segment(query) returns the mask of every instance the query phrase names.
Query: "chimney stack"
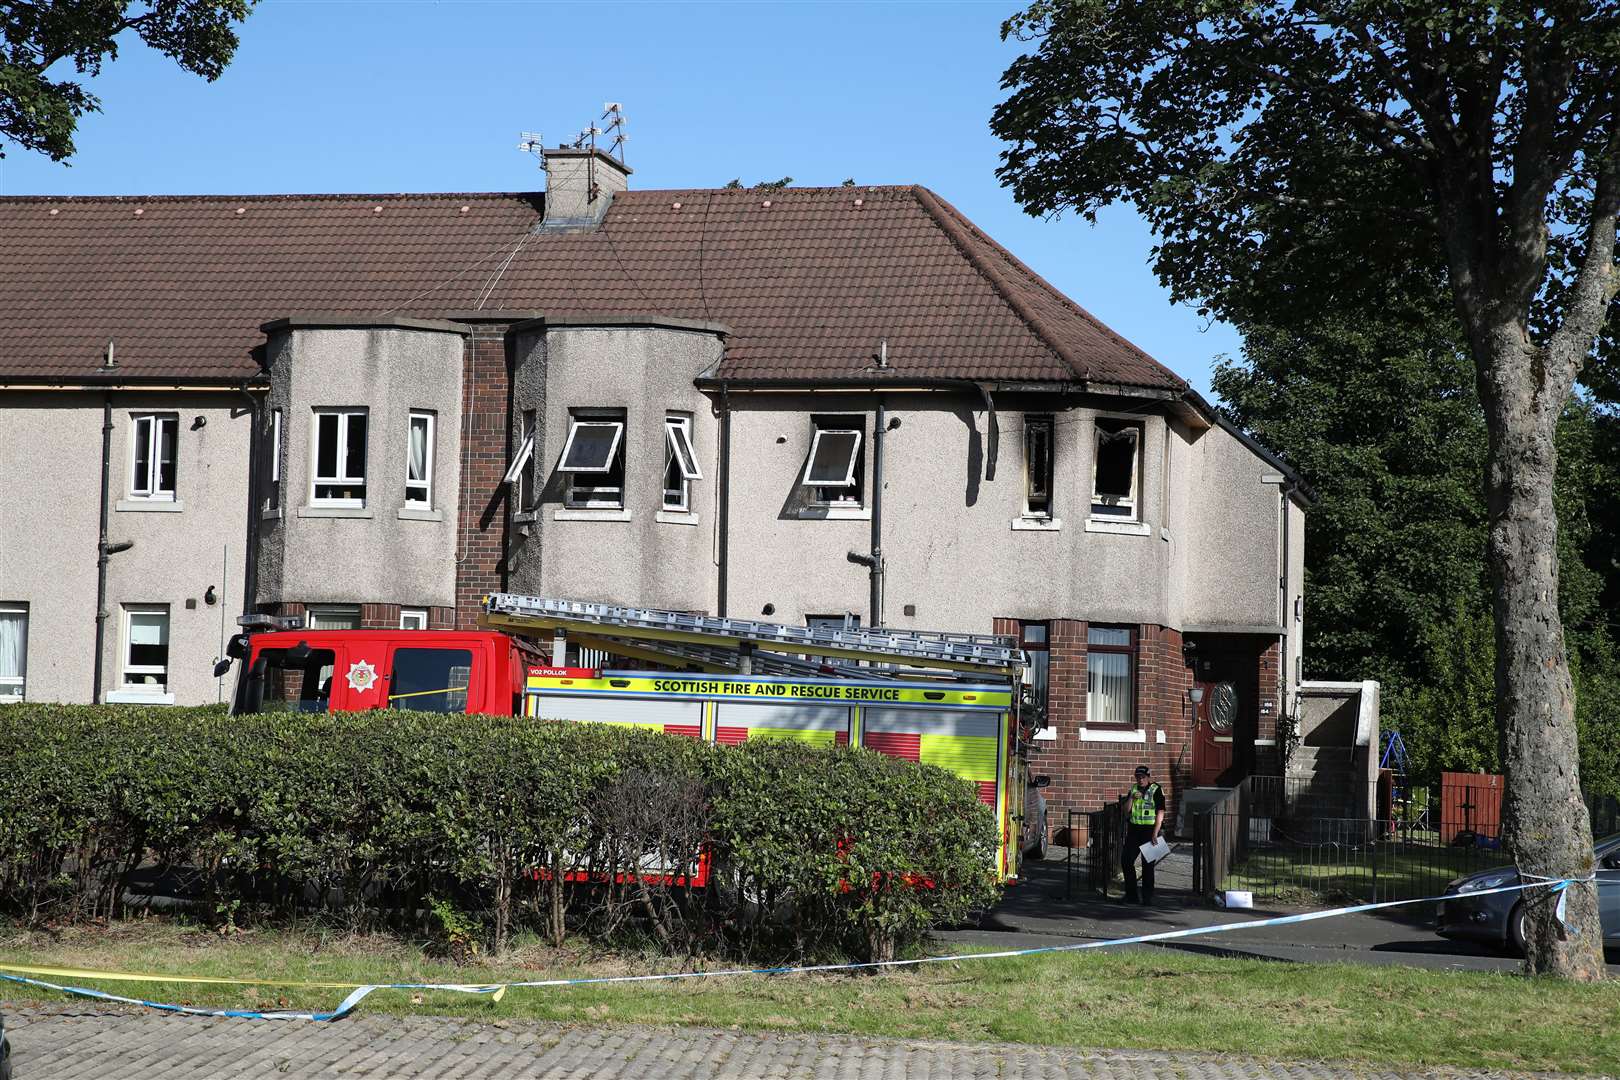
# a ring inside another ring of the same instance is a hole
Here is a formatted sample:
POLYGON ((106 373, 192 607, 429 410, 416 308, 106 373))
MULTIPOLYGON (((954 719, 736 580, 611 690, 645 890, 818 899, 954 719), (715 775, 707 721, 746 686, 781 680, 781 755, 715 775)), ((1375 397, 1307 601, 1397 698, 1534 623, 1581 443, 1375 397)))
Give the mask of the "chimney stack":
POLYGON ((626 190, 631 170, 618 159, 599 149, 563 146, 543 150, 544 166, 547 176, 544 206, 544 226, 590 228, 600 223, 614 194, 626 190))

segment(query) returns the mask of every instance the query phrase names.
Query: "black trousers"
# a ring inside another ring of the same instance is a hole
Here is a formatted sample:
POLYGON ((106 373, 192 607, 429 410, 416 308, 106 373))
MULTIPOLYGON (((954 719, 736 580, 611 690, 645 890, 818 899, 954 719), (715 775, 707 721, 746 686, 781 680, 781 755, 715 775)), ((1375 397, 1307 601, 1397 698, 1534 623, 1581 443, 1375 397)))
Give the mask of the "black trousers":
MULTIPOLYGON (((1125 898, 1132 901, 1139 900, 1135 865, 1141 860, 1140 846, 1152 840, 1153 830, 1151 825, 1133 825, 1128 825, 1121 852, 1120 861, 1124 878, 1125 898)), ((1154 889, 1155 868, 1153 864, 1143 862, 1140 899, 1150 899, 1154 889)))

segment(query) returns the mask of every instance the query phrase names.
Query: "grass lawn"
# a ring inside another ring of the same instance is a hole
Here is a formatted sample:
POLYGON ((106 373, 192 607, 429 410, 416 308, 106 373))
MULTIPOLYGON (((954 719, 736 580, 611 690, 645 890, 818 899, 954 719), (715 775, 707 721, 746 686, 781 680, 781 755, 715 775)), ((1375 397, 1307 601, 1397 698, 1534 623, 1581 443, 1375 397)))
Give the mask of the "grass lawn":
MULTIPOLYGON (((678 1024, 763 1030, 1245 1054, 1288 1059, 1334 1059, 1393 1066, 1442 1064, 1485 1068, 1620 1073, 1620 984, 1566 985, 1515 976, 1384 967, 1231 960, 1142 948, 932 965, 874 975, 745 977, 620 986, 510 990, 499 1003, 448 993, 379 991, 359 1007, 371 1013, 429 1013, 481 1019, 521 1018, 580 1023, 678 1024)), ((482 982, 674 970, 654 960, 599 956, 523 944, 500 964, 457 967, 425 958, 420 950, 391 938, 325 935, 311 931, 249 931, 229 938, 156 920, 50 934, 0 930, 0 963, 277 980, 284 985, 220 986, 58 979, 162 1001, 254 1008, 331 1009, 344 991, 287 986, 299 982, 482 982)), ((66 1000, 59 994, 0 982, 0 998, 13 1003, 66 1000)))
POLYGON ((1221 888, 1249 890, 1262 897, 1364 901, 1410 899, 1439 895, 1453 878, 1511 862, 1501 851, 1438 845, 1378 844, 1346 854, 1335 845, 1300 847, 1255 848, 1244 862, 1233 867, 1221 888))

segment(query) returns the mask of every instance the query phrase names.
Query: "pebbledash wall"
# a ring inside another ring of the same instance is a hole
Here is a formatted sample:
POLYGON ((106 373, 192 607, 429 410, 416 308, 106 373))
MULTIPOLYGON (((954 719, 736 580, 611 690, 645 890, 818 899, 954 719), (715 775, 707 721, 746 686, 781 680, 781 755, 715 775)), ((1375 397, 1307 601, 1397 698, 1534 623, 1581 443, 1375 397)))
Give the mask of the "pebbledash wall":
MULTIPOLYGON (((664 318, 539 319, 528 313, 481 313, 446 323, 360 327, 272 324, 270 405, 298 418, 284 439, 282 517, 265 517, 260 605, 290 615, 317 601, 360 604, 362 626, 398 626, 400 605, 429 607, 432 625, 474 626, 483 595, 505 589, 721 614, 719 561, 726 550, 726 614, 788 622, 852 611, 867 622, 867 571, 847 557, 869 547, 876 394, 869 391, 706 392, 694 384, 723 357, 725 327, 664 318), (296 513, 307 489, 308 419, 311 407, 374 401, 373 468, 379 496, 375 515, 305 519, 296 513), (573 409, 624 409, 628 452, 623 510, 571 510, 562 505, 558 458, 573 409), (809 502, 802 481, 815 416, 839 416, 866 433, 863 504, 829 509, 809 502), (380 433, 402 425, 403 409, 433 407, 440 419, 435 510, 443 522, 393 521, 400 456, 380 433), (686 513, 660 509, 664 416, 672 411, 689 415, 701 471, 686 513), (530 468, 534 503, 520 508, 503 479, 521 440, 525 411, 540 421, 530 468), (299 588, 277 564, 288 548, 287 529, 323 529, 310 566, 299 588), (719 536, 720 415, 728 407, 732 424, 728 536, 719 536), (344 351, 369 358, 343 380, 319 374, 344 351)), ((1124 791, 1134 765, 1147 762, 1176 798, 1192 781, 1194 716, 1187 692, 1197 673, 1188 642, 1241 659, 1244 691, 1236 735, 1242 771, 1274 771, 1275 718, 1291 707, 1292 680, 1280 657, 1297 650, 1303 517, 1271 466, 1230 432, 1158 402, 1027 393, 1002 396, 997 435, 977 394, 893 391, 881 396, 892 424, 885 446, 884 543, 889 569, 884 623, 901 627, 1016 634, 1024 622, 1050 625, 1050 727, 1034 745, 1035 770, 1050 775, 1051 829, 1062 829, 1068 808, 1093 809, 1124 791), (1090 519, 1095 418, 1124 415, 1142 422, 1138 519, 1128 525, 1090 519), (1090 723, 1087 713, 1086 630, 1090 621, 1135 628, 1134 717, 1127 727, 1090 723), (1023 508, 1023 418, 1055 415, 1053 510, 1049 520, 1031 520, 1023 508)))
POLYGON ((102 641, 102 701, 198 704, 226 698, 233 681, 211 674, 243 601, 250 423, 246 397, 235 389, 120 386, 116 372, 109 372, 104 386, 6 391, 0 398, 6 421, 0 428, 0 478, 0 606, 26 611, 27 639, 24 697, 29 700, 83 703, 94 700, 97 576, 104 410, 110 405, 106 517, 108 543, 121 549, 108 555, 102 641), (175 489, 164 498, 143 497, 132 490, 134 423, 143 414, 170 418, 175 435, 175 489), (166 615, 168 655, 164 687, 125 678, 132 609, 166 615))

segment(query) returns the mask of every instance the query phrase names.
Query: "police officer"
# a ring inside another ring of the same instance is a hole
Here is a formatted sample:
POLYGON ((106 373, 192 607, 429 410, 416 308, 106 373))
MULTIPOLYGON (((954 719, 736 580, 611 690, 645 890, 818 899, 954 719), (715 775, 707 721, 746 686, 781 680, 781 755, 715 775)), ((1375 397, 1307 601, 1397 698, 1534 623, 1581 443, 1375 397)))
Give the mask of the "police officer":
POLYGON ((1135 865, 1141 857, 1140 846, 1158 840, 1164 821, 1166 801, 1163 789, 1152 780, 1148 766, 1140 765, 1135 769, 1135 784, 1125 797, 1127 801, 1128 823, 1120 861, 1124 878, 1126 902, 1148 904, 1152 898, 1155 871, 1153 864, 1144 861, 1140 897, 1137 888, 1135 865))

